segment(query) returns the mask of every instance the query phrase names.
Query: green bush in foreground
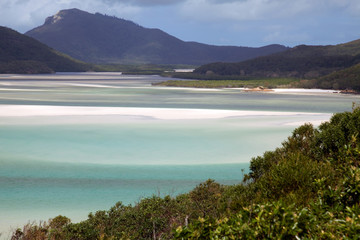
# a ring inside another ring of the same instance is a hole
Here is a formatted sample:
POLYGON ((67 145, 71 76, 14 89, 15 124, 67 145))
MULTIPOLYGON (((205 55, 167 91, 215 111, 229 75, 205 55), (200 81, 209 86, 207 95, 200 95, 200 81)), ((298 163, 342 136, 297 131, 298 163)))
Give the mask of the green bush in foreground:
POLYGON ((315 182, 318 186, 318 198, 314 202, 310 202, 308 206, 299 208, 292 204, 285 204, 281 201, 277 201, 260 204, 254 204, 248 207, 244 207, 237 213, 220 219, 204 218, 200 218, 187 227, 179 226, 175 231, 175 239, 360 239, 360 209, 359 205, 360 183, 360 169, 353 167, 345 173, 343 182, 337 186, 337 190, 332 189, 326 185, 324 179, 319 179, 315 182))
POLYGON ((79 223, 72 223, 65 217, 59 216, 46 223, 28 225, 14 232, 12 239, 122 239, 360 239, 360 109, 356 108, 351 112, 335 114, 328 123, 324 123, 317 129, 310 124, 306 124, 294 130, 293 134, 279 148, 252 159, 249 174, 245 176, 243 184, 224 186, 210 180, 200 184, 194 190, 176 197, 152 197, 144 199, 133 206, 125 206, 119 203, 107 211, 100 211, 89 215, 88 219, 79 223))

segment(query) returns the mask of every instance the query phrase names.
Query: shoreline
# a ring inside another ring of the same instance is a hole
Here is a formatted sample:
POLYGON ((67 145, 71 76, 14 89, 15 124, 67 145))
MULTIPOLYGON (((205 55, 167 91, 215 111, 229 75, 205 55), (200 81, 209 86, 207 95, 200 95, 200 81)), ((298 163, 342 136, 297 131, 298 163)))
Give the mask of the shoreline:
POLYGON ((201 87, 171 86, 152 86, 159 89, 163 88, 166 89, 170 89, 177 90, 175 89, 183 90, 206 91, 211 91, 234 90, 238 90, 242 92, 251 93, 259 93, 282 94, 293 94, 306 95, 310 94, 315 95, 331 94, 354 95, 359 95, 359 93, 351 92, 345 92, 341 90, 321 89, 316 88, 312 89, 300 88, 261 88, 257 87, 253 88, 239 87, 218 87, 220 88, 213 87, 215 88, 209 87, 201 87))

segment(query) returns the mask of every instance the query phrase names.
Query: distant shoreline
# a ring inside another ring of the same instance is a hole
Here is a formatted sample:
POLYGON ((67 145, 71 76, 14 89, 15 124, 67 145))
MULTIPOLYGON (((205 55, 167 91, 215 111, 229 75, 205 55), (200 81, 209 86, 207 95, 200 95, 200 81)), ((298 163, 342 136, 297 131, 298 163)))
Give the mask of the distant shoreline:
POLYGON ((278 79, 274 82, 264 79, 260 79, 258 80, 170 80, 162 82, 151 84, 154 86, 173 87, 186 88, 209 89, 239 89, 245 92, 256 92, 279 93, 301 93, 305 94, 314 93, 322 94, 325 93, 336 93, 354 95, 359 95, 360 93, 354 90, 321 89, 319 88, 302 88, 297 87, 297 81, 292 79, 278 79))
MULTIPOLYGON (((186 79, 178 80, 170 80, 151 84, 154 86, 174 87, 193 88, 216 89, 228 89, 226 88, 235 89, 242 89, 247 92, 280 92, 284 93, 286 92, 295 93, 290 89, 301 89, 305 90, 309 92, 320 92, 319 89, 323 93, 327 92, 332 93, 336 93, 358 95, 360 92, 350 89, 336 89, 314 88, 302 88, 302 85, 299 79, 289 78, 275 78, 271 79, 259 79, 237 80, 202 80, 194 79, 190 80, 186 79), (282 91, 275 91, 275 89, 285 89, 282 91)), ((306 92, 304 91, 298 91, 301 92, 306 92)))

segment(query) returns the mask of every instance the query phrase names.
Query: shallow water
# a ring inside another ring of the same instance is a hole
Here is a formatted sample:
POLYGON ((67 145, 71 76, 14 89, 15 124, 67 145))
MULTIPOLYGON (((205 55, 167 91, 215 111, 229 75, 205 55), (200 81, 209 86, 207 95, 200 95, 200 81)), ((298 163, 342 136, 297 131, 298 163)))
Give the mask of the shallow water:
POLYGON ((322 121, 330 118, 329 113, 351 110, 352 102, 359 101, 359 97, 355 96, 324 93, 293 94, 281 93, 247 93, 237 89, 195 89, 152 87, 151 83, 165 80, 156 76, 124 76, 116 74, 59 74, 55 75, 32 75, 28 76, 8 75, 0 75, 0 105, 28 105, 118 107, 192 109, 214 109, 288 112, 292 114, 268 116, 263 115, 206 119, 181 119, 163 120, 152 116, 138 115, 46 116, 0 117, 0 231, 6 232, 10 226, 15 227, 25 223, 30 220, 45 220, 60 214, 68 216, 74 221, 84 220, 89 212, 109 208, 119 201, 130 204, 153 194, 169 194, 173 196, 190 190, 202 181, 211 178, 224 184, 235 184, 241 181, 243 174, 247 172, 251 158, 278 147, 291 133, 295 126, 308 121, 322 121), (305 112, 318 114, 301 114, 305 112))

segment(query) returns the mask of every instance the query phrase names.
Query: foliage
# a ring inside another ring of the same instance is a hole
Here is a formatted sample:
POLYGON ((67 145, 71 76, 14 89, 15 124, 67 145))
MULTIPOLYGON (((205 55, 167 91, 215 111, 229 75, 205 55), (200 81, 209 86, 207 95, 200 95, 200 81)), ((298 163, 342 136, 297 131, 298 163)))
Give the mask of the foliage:
POLYGON ((357 76, 358 68, 352 68, 344 72, 335 72, 354 66, 360 62, 360 40, 351 42, 332 46, 311 46, 301 45, 285 51, 244 61, 240 61, 235 63, 227 63, 221 62, 206 64, 196 69, 193 74, 188 74, 188 77, 192 78, 198 75, 198 79, 219 79, 221 76, 243 78, 250 77, 254 78, 275 77, 279 77, 308 79, 317 79, 307 83, 302 86, 313 87, 343 89, 350 88, 357 89, 358 85, 357 76), (335 73, 326 77, 316 80, 320 77, 333 73, 335 73))
POLYGON ((255 87, 262 86, 268 88, 281 87, 290 86, 291 84, 295 84, 299 80, 288 78, 272 78, 266 79, 260 79, 238 80, 208 80, 204 81, 174 80, 158 83, 152 85, 159 86, 167 86, 182 87, 205 88, 236 88, 251 87, 255 87))
POLYGON ((251 171, 246 180, 253 190, 253 197, 249 198, 253 204, 241 205, 237 212, 221 218, 202 217, 188 226, 181 226, 176 229, 175 234, 176 239, 200 239, 204 238, 210 239, 360 239, 360 171, 359 167, 360 155, 360 142, 358 136, 360 129, 360 109, 356 108, 352 113, 348 112, 334 115, 329 123, 322 124, 319 129, 315 129, 309 124, 302 126, 294 131, 291 137, 283 143, 283 147, 271 152, 265 153, 263 157, 254 158, 251 163, 251 171))
POLYGON ((146 198, 133 206, 128 206, 118 203, 108 211, 100 211, 89 215, 88 219, 79 223, 69 223, 68 218, 58 217, 47 223, 34 224, 25 226, 23 230, 17 230, 13 235, 13 239, 68 239, 207 239, 360 239, 360 229, 360 108, 354 108, 353 112, 336 113, 328 123, 324 123, 315 129, 311 124, 306 124, 294 130, 292 135, 278 148, 252 159, 249 173, 244 179, 243 184, 224 186, 211 180, 200 184, 190 192, 174 197, 167 196, 162 198, 157 196, 146 198))
POLYGON ((188 227, 179 226, 175 231, 175 239, 359 239, 360 235, 360 226, 359 207, 347 207, 342 211, 335 214, 318 201, 309 207, 297 208, 293 205, 289 205, 277 201, 277 202, 262 204, 254 204, 249 207, 241 209, 238 213, 221 219, 200 218, 188 227))
POLYGON ((47 222, 41 222, 38 224, 34 223, 30 223, 24 226, 23 229, 17 229, 13 234, 10 240, 35 240, 33 239, 40 240, 60 240, 65 239, 67 233, 66 233, 65 229, 70 223, 70 219, 64 216, 59 215, 53 219, 51 219, 47 222))
POLYGON ((214 63, 205 65, 198 68, 193 73, 202 74, 210 77, 213 75, 222 75, 226 76, 233 75, 253 77, 279 77, 314 78, 326 75, 337 70, 339 70, 350 67, 360 62, 360 54, 355 56, 347 55, 323 56, 325 55, 301 56, 300 52, 298 57, 288 54, 291 50, 289 50, 284 52, 267 56, 257 58, 237 63, 214 63))
POLYGON ((315 80, 311 81, 312 87, 327 89, 345 90, 347 89, 354 90, 358 92, 360 92, 360 64, 358 64, 351 67, 347 68, 343 70, 334 72, 328 75, 315 80))
POLYGON ((304 209, 299 213, 294 213, 294 205, 285 205, 280 202, 275 202, 262 205, 260 204, 252 205, 246 208, 242 208, 238 213, 224 218, 215 220, 207 218, 200 218, 188 227, 183 228, 181 226, 176 229, 175 239, 289 239, 301 236, 303 232, 302 227, 308 224, 308 219, 306 215, 306 209, 304 209))
POLYGON ((13 60, 15 61, 0 62, 0 73, 15 73, 22 74, 26 73, 27 74, 52 73, 53 71, 52 69, 48 67, 45 63, 37 61, 29 60, 13 60))
POLYGON ((164 76, 169 76, 173 78, 181 79, 185 79, 204 80, 252 80, 256 79, 256 78, 248 76, 233 75, 229 75, 211 74, 207 74, 209 75, 199 73, 189 72, 182 73, 180 72, 170 72, 172 73, 162 74, 164 76))

